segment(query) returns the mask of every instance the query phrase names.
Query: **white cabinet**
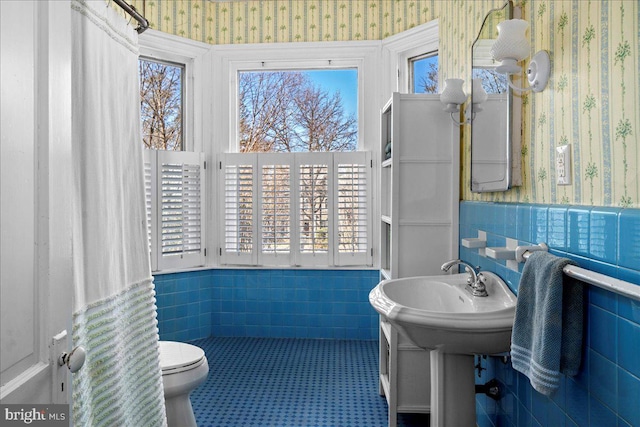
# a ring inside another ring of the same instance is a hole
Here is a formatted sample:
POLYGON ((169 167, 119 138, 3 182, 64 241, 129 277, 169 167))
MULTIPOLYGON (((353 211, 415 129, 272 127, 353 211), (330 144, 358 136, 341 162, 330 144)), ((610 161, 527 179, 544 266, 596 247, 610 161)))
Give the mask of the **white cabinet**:
MULTIPOLYGON (((381 112, 381 215, 380 219, 381 233, 381 275, 383 279, 423 275, 443 274, 439 267, 446 261, 457 257, 459 189, 459 128, 444 110, 438 95, 394 93, 381 112)), ((396 426, 398 412, 430 412, 430 379, 429 352, 414 346, 381 317, 380 322, 380 393, 385 395, 389 405, 389 426, 396 426)))
POLYGON ((443 107, 438 95, 424 94, 403 94, 395 93, 382 110, 381 119, 381 261, 382 273, 385 278, 392 278, 434 274, 441 274, 440 267, 442 263, 457 254, 459 190, 459 130, 443 107))

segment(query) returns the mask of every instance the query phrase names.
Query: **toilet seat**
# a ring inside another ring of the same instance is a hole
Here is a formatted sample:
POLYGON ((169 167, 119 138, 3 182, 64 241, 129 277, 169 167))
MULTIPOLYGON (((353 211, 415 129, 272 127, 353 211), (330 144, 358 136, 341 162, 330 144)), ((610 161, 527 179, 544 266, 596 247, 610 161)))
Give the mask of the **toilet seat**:
POLYGON ((168 341, 159 341, 160 350, 159 352, 160 366, 162 371, 162 375, 174 374, 194 369, 203 364, 206 360, 204 351, 198 347, 187 343, 168 341))

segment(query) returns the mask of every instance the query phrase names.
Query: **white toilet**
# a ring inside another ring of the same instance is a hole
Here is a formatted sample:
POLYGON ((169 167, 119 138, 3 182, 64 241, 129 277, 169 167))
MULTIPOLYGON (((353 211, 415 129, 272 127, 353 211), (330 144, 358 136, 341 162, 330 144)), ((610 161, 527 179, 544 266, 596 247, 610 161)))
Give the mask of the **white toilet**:
POLYGON ((203 350, 196 346, 186 343, 167 341, 159 341, 160 365, 162 374, 167 420, 169 427, 196 427, 196 422, 189 396, 192 391, 206 380, 209 369, 208 363, 203 350))

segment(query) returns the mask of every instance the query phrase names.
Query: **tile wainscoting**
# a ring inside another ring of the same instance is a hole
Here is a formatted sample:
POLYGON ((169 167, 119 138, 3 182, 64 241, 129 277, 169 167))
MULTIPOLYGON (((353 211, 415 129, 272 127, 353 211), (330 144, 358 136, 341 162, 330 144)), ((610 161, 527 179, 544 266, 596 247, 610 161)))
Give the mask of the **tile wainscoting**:
MULTIPOLYGON (((495 377, 503 384, 504 396, 497 402, 483 395, 477 396, 478 426, 567 426, 613 426, 624 427, 640 425, 640 318, 640 303, 587 285, 587 300, 585 342, 581 372, 575 377, 563 377, 560 389, 550 398, 541 395, 530 386, 528 378, 512 369, 510 362, 504 363, 501 358, 491 357, 481 360, 485 369, 476 383, 483 383, 495 377)), ((552 253, 575 260, 581 267, 640 285, 640 210, 603 207, 465 202, 460 205, 460 238, 477 237, 478 230, 487 231, 487 246, 505 247, 507 238, 517 239, 522 246, 547 242, 552 253)), ((505 261, 499 261, 478 255, 477 249, 460 248, 460 258, 500 275, 517 294, 523 263, 518 273, 507 268, 505 261)))
POLYGON ((240 337, 301 338, 351 339, 378 340, 378 316, 368 302, 368 293, 379 281, 380 275, 378 270, 244 269, 212 269, 192 272, 155 275, 160 338, 164 340, 188 341, 211 336, 240 337))

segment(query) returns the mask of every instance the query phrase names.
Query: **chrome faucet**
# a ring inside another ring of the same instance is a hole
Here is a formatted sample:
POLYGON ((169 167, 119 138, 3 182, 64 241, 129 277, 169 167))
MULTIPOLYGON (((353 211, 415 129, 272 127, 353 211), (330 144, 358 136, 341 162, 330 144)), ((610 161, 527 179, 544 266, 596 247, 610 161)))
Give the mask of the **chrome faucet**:
POLYGON ((465 265, 465 271, 470 274, 467 281, 467 290, 469 290, 473 296, 482 297, 488 296, 485 285, 486 279, 484 275, 480 272, 476 272, 476 268, 466 262, 456 259, 444 263, 440 268, 447 273, 454 265, 465 265))

